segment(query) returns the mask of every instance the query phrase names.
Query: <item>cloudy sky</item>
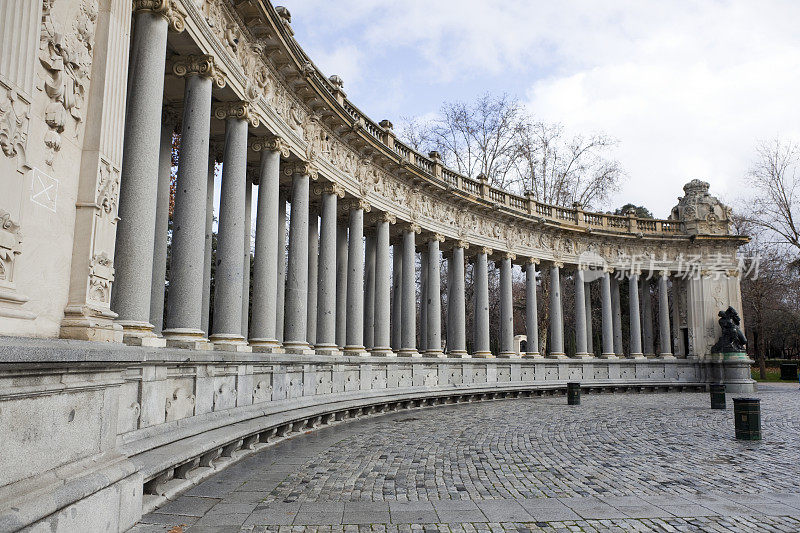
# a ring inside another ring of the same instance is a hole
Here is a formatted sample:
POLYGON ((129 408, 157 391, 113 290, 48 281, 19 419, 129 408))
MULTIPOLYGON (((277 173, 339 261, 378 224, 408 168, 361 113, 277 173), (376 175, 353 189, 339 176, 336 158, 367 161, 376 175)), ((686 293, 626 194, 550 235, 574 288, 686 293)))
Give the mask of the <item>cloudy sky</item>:
POLYGON ((326 75, 337 74, 343 78, 348 97, 374 120, 388 118, 398 125, 401 116, 431 116, 445 101, 472 100, 484 92, 517 96, 538 119, 561 122, 574 133, 604 132, 620 141, 615 154, 629 175, 610 208, 629 201, 648 206, 657 217, 665 217, 688 179, 701 178, 711 182, 713 193, 734 204, 752 161, 756 141, 778 137, 800 139, 800 31, 800 1, 657 1, 435 0, 281 0, 290 10, 297 40, 326 75))

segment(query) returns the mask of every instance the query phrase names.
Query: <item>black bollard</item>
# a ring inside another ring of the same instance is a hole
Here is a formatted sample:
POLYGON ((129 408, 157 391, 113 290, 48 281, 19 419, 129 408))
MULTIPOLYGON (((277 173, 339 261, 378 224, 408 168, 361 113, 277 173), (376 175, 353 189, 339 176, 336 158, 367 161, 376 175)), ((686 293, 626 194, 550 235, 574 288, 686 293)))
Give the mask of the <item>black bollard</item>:
POLYGON ((567 389, 568 405, 580 405, 580 383, 576 382, 571 382, 567 384, 567 389))
POLYGON ((737 440, 761 440, 760 407, 760 399, 756 398, 734 398, 735 434, 737 440))
POLYGON ((725 384, 710 384, 710 391, 711 409, 726 409, 725 384))
POLYGON ((785 380, 794 381, 798 379, 798 365, 795 363, 782 363, 780 366, 780 379, 785 380))

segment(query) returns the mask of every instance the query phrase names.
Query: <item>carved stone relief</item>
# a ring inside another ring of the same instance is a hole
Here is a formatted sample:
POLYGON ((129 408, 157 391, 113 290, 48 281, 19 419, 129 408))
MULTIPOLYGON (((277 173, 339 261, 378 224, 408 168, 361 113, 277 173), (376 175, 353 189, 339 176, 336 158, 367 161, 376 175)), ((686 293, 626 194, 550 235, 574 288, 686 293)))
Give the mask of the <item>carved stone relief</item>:
POLYGON ((6 157, 19 157, 18 169, 25 163, 25 150, 27 142, 29 119, 29 104, 21 98, 17 91, 0 82, 0 148, 6 157))

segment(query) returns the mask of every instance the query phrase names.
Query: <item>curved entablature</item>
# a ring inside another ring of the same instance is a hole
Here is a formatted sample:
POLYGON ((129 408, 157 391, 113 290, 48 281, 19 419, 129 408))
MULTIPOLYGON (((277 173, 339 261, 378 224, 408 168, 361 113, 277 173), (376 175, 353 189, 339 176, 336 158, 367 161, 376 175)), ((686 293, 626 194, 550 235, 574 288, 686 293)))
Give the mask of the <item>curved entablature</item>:
POLYGON ((190 38, 201 53, 214 55, 227 80, 227 89, 221 97, 249 101, 250 111, 262 124, 255 134, 279 137, 292 159, 310 163, 314 178, 337 183, 350 195, 367 201, 374 211, 389 212, 403 222, 420 226, 425 231, 498 251, 511 252, 517 256, 579 265, 587 255, 600 259, 607 268, 630 269, 631 258, 656 270, 679 270, 686 257, 712 258, 716 269, 726 273, 736 267, 735 251, 744 239, 729 234, 729 210, 708 194, 708 184, 700 183, 701 192, 687 184, 687 199, 704 204, 703 208, 686 209, 684 198, 668 219, 649 219, 584 211, 580 205, 565 207, 540 203, 530 196, 516 195, 490 186, 487 180, 463 176, 443 166, 435 151, 426 157, 396 139, 389 121, 374 122, 347 99, 338 76, 325 77, 294 39, 289 11, 265 1, 230 2, 218 0, 188 1, 172 0, 185 11, 186 34, 179 37, 182 42, 190 38))

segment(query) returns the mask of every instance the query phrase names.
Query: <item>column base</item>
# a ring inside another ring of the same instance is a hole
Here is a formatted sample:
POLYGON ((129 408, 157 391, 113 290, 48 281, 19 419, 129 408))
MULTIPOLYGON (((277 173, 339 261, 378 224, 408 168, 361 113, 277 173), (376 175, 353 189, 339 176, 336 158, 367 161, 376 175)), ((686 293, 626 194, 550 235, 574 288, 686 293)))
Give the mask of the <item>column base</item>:
POLYGON ((253 353, 267 353, 280 354, 285 353, 282 345, 277 340, 255 339, 249 339, 249 343, 253 353))
POLYGON ((387 347, 377 347, 379 348, 374 348, 370 351, 370 355, 378 357, 396 357, 397 355, 391 348, 387 347))
POLYGON ((213 334, 210 338, 210 340, 213 344, 213 350, 222 351, 246 353, 252 352, 251 348, 241 335, 231 334, 213 334))
POLYGON ((401 348, 397 353, 398 357, 404 357, 419 358, 423 356, 416 349, 410 348, 401 348))
POLYGON ((371 355, 366 350, 364 346, 345 346, 343 351, 343 355, 348 356, 368 357, 371 355))
POLYGON ((307 342, 295 341, 284 341, 283 347, 284 353, 288 354, 301 355, 315 355, 316 353, 314 349, 307 342))
POLYGON ((338 356, 342 354, 342 353, 338 346, 334 344, 319 344, 314 346, 314 350, 317 355, 334 356, 338 356))
POLYGON ((435 358, 445 358, 447 357, 442 350, 429 350, 424 353, 425 358, 426 357, 435 358))
POLYGON ((213 345, 205 338, 205 334, 202 330, 189 328, 170 328, 163 331, 163 335, 166 341, 166 346, 184 349, 201 350, 213 350, 213 345))
POLYGON ((152 347, 166 347, 166 341, 164 338, 156 336, 152 331, 153 325, 147 322, 119 320, 115 323, 122 326, 123 330, 123 343, 131 346, 152 347))
POLYGON ((476 352, 472 354, 473 359, 474 358, 486 358, 486 359, 496 357, 489 351, 479 351, 481 352, 476 352))
POLYGON ((575 354, 575 358, 580 359, 590 359, 594 357, 593 354, 586 352, 582 352, 584 353, 577 353, 575 354))
POLYGON ((539 352, 526 352, 523 356, 524 358, 543 359, 544 359, 544 355, 543 357, 539 352))
POLYGON ((117 314, 105 309, 97 309, 87 306, 77 305, 79 306, 68 306, 65 310, 65 317, 62 321, 59 336, 63 338, 81 340, 123 343, 123 327, 119 324, 114 322, 117 314))
POLYGON ((646 357, 641 353, 633 353, 628 357, 631 359, 635 359, 639 360, 646 359, 646 357))
POLYGON ((501 352, 498 354, 498 358, 521 358, 521 354, 511 351, 507 352, 501 352))
POLYGON ((676 358, 673 354, 669 353, 661 353, 663 354, 659 354, 658 359, 667 360, 669 360, 676 359, 676 358))
POLYGON ((447 357, 450 358, 462 358, 467 359, 473 357, 465 350, 454 350, 447 353, 447 357))
POLYGON ((554 353, 548 353, 545 358, 552 359, 568 359, 568 358, 565 353, 561 352, 558 352, 554 353))
POLYGON ((612 353, 602 353, 600 356, 601 359, 617 359, 617 358, 616 354, 612 353))

